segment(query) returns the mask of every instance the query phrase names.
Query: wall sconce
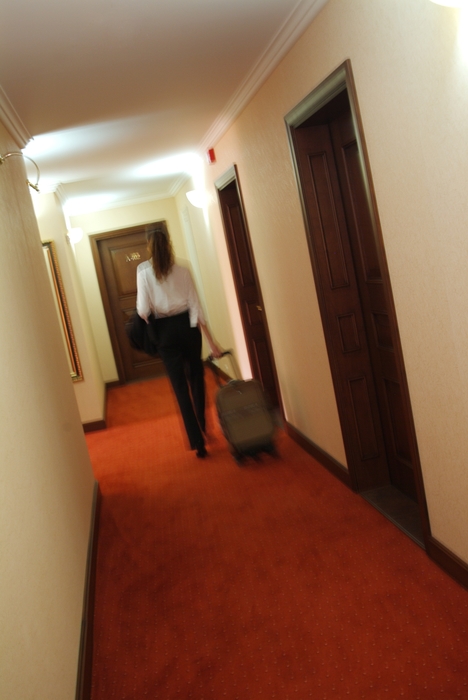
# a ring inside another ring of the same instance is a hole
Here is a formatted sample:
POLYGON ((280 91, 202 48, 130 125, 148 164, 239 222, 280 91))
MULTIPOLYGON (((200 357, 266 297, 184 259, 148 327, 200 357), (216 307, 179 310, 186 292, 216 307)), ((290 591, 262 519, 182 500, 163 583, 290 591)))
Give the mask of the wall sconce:
POLYGON ((66 235, 68 240, 71 245, 74 245, 80 241, 83 237, 83 230, 80 228, 72 228, 68 230, 66 235))
POLYGON ((186 193, 186 197, 192 205, 198 208, 204 208, 208 204, 210 200, 210 196, 204 191, 196 190, 191 190, 186 193))

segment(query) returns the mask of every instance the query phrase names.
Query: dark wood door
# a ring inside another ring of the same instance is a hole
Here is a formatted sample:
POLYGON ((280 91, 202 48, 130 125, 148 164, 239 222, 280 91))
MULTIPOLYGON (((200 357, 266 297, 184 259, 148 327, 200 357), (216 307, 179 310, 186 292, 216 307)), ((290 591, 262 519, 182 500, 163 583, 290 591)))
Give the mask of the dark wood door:
POLYGON ((331 135, 343 198, 349 235, 370 354, 382 428, 391 483, 401 491, 416 499, 415 475, 411 457, 409 430, 406 423, 402 388, 395 355, 395 345, 392 335, 389 314, 389 305, 383 278, 363 180, 357 143, 350 111, 346 111, 330 124, 331 135))
POLYGON ((416 498, 416 490, 400 383, 388 310, 388 291, 383 282, 376 243, 362 175, 358 148, 349 106, 340 98, 337 115, 329 104, 323 115, 324 124, 320 114, 294 130, 297 162, 301 180, 316 277, 321 281, 318 286, 338 405, 351 476, 357 489, 361 491, 390 483, 412 498, 416 498))
POLYGON ((153 358, 131 347, 125 331, 125 324, 132 314, 136 306, 136 270, 139 264, 148 258, 147 247, 144 227, 136 227, 129 229, 92 236, 93 252, 110 335, 120 380, 124 382, 158 376, 165 372, 161 358, 153 358))
POLYGON ((221 181, 216 183, 231 264, 253 377, 260 381, 273 406, 280 406, 279 394, 276 374, 262 298, 241 198, 237 176, 237 170, 233 168, 230 179, 225 185, 221 181))

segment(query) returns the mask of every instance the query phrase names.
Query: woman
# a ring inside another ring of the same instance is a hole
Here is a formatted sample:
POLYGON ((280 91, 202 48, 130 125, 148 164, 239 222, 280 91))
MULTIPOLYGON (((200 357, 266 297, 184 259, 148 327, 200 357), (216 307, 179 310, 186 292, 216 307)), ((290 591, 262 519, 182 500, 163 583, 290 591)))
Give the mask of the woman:
POLYGON ((213 357, 221 357, 221 351, 209 332, 192 278, 189 270, 175 263, 175 257, 171 241, 165 223, 147 227, 146 232, 150 259, 140 264, 137 269, 137 313, 148 323, 149 314, 153 314, 156 320, 154 325, 157 336, 157 346, 158 352, 165 366, 180 408, 191 449, 196 451, 197 457, 204 458, 207 454, 204 437, 205 429, 205 399, 204 370, 201 358, 202 340, 200 328, 206 337, 213 357))

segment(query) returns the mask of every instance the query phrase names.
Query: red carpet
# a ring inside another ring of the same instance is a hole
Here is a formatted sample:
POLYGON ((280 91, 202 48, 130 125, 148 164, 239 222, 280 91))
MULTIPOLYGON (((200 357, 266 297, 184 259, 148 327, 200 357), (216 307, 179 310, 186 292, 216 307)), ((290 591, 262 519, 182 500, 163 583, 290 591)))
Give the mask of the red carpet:
POLYGON ((239 468, 231 458, 210 407, 210 423, 213 435, 207 460, 199 460, 187 450, 166 378, 112 389, 109 394, 107 430, 86 435, 92 461, 102 492, 97 578, 92 700, 279 700, 373 698, 397 699, 468 698, 468 593, 434 565, 423 551, 360 497, 352 493, 281 432, 278 436, 279 460, 268 456, 239 468))

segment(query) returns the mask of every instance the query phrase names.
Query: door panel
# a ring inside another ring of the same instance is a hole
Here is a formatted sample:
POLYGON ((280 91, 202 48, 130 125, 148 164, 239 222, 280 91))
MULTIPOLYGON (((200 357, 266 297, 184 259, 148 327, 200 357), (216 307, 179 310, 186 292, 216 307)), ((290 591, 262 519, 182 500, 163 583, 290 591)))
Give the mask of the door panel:
POLYGON ((297 159, 304 195, 305 207, 311 233, 309 242, 313 250, 313 256, 321 282, 320 289, 325 313, 324 318, 337 401, 351 474, 355 485, 360 490, 369 489, 389 481, 388 469, 372 366, 366 335, 366 330, 341 192, 328 124, 295 129, 294 135, 297 159))
POLYGON ((253 257, 236 176, 227 183, 217 186, 226 239, 238 300, 253 377, 260 381, 273 406, 279 406, 280 402, 273 357, 270 346, 267 325, 253 257))
POLYGON ((360 449, 360 457, 362 461, 378 459, 380 454, 380 447, 376 437, 378 433, 375 423, 375 415, 370 400, 370 396, 372 392, 367 381, 367 376, 363 376, 355 379, 350 379, 348 382, 352 403, 354 419, 358 436, 360 449), (368 428, 372 425, 372 429, 368 428))
POLYGON ((125 331, 125 324, 130 318, 136 306, 136 270, 139 264, 148 258, 145 232, 141 226, 121 232, 103 234, 93 237, 96 264, 112 344, 121 381, 130 381, 158 376, 165 373, 164 366, 160 358, 153 358, 131 347, 125 331))
POLYGON ((350 112, 346 111, 333 120, 330 125, 330 129, 346 215, 350 241, 373 372, 385 445, 391 483, 412 498, 416 498, 415 480, 410 457, 409 438, 404 416, 402 391, 391 332, 387 299, 379 262, 373 224, 369 211, 360 162, 359 153, 350 112))
MULTIPOLYGON (((310 183, 315 201, 315 210, 312 206, 311 216, 313 216, 315 224, 321 233, 322 241, 320 252, 325 268, 328 272, 330 289, 348 288, 350 284, 349 275, 343 245, 342 231, 344 227, 343 213, 336 205, 338 194, 335 190, 337 183, 336 178, 329 168, 333 168, 333 162, 329 153, 320 152, 322 146, 319 146, 317 155, 313 151, 308 153, 308 160, 310 172, 310 183)), ((317 136, 320 143, 323 137, 323 131, 319 130, 317 136)), ((317 148, 314 144, 312 148, 317 148)))

